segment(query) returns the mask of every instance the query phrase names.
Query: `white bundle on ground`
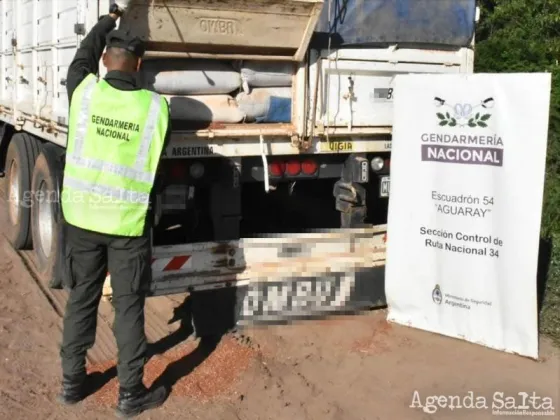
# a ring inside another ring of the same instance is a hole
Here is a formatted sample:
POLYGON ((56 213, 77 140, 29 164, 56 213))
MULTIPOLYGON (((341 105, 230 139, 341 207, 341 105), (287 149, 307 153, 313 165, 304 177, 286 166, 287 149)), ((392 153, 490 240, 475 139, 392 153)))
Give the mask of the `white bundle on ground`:
POLYGON ((251 93, 240 92, 236 98, 239 109, 244 113, 248 121, 271 122, 290 122, 291 118, 291 106, 292 88, 254 88, 251 93))
POLYGON ((191 96, 183 96, 163 95, 167 100, 170 106, 170 115, 172 120, 178 120, 190 122, 210 122, 233 123, 239 123, 244 119, 245 115, 239 108, 234 98, 229 95, 213 95, 191 96))
POLYGON ((233 92, 241 87, 241 76, 231 65, 215 60, 169 59, 146 60, 142 67, 144 87, 162 94, 177 95, 196 95, 225 94, 233 92))
POLYGON ((290 87, 292 84, 292 79, 295 67, 293 63, 277 62, 244 62, 240 68, 243 90, 247 93, 249 93, 251 87, 290 87))

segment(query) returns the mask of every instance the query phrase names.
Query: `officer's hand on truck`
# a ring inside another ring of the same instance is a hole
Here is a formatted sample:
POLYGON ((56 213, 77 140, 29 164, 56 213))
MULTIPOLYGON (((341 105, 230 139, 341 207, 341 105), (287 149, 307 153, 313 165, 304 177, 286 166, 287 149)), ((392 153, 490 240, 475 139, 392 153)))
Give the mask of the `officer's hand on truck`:
POLYGON ((119 17, 123 15, 127 8, 130 1, 131 0, 118 0, 111 4, 109 12, 111 14, 113 14, 119 17))

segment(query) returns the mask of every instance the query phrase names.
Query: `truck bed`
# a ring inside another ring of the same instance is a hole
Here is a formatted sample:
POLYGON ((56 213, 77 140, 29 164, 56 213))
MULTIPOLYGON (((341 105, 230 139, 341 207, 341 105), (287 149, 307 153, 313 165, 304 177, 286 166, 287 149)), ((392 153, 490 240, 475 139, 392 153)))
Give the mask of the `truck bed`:
MULTIPOLYGON (((286 25, 274 27, 270 37, 267 30, 259 37, 250 36, 224 37, 222 33, 210 35, 204 31, 205 13, 233 13, 250 26, 249 34, 257 31, 257 17, 264 14, 267 22, 274 17, 285 23, 292 18, 299 43, 290 38, 286 43, 293 51, 293 55, 282 58, 295 64, 296 70, 292 78, 291 123, 272 123, 203 121, 197 124, 172 121, 173 137, 167 156, 175 156, 174 150, 188 146, 205 148, 227 156, 257 156, 262 154, 261 135, 269 154, 375 152, 388 150, 392 123, 392 100, 381 96, 391 88, 394 75, 411 72, 472 72, 472 50, 468 48, 437 50, 409 48, 365 48, 322 50, 311 50, 309 61, 297 62, 301 51, 306 51, 322 2, 318 0, 295 0, 285 3, 269 0, 250 2, 242 0, 216 1, 204 4, 197 0, 167 2, 139 0, 133 3, 129 16, 122 24, 124 28, 144 16, 146 24, 135 29, 157 50, 147 51, 147 58, 199 56, 221 60, 226 56, 239 56, 245 60, 257 59, 258 55, 243 55, 242 50, 249 46, 273 47, 274 42, 284 43, 280 35, 287 32, 286 25), (349 77, 353 80, 355 100, 348 102, 349 77), (229 52, 225 55, 210 51, 218 44, 229 52), (171 27, 157 23, 174 19, 178 25, 171 27), (178 42, 188 34, 191 43, 178 42), (198 29, 188 26, 189 22, 198 22, 198 29), (177 51, 179 45, 188 51, 177 51), (177 20, 177 16, 184 16, 186 20, 177 20)), ((16 2, 1 2, 0 39, 0 120, 63 147, 66 143, 68 104, 65 82, 68 67, 82 38, 108 9, 109 1, 90 2, 83 0, 72 2, 61 0, 41 1, 24 0, 16 2)), ((223 23, 224 32, 231 27, 223 23)))

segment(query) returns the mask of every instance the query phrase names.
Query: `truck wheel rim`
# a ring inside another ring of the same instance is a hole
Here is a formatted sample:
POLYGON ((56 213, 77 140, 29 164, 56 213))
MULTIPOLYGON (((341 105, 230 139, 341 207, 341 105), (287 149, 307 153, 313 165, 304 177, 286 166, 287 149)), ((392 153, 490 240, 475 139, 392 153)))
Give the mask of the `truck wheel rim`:
POLYGON ((39 227, 39 234, 41 243, 41 247, 44 253, 48 257, 51 251, 53 229, 52 228, 52 218, 53 216, 51 203, 49 199, 49 193, 46 182, 42 181, 39 189, 40 193, 38 203, 38 215, 39 219, 38 223, 39 227))
POLYGON ((16 162, 12 160, 10 167, 9 179, 10 179, 8 196, 9 204, 9 212, 10 220, 13 225, 18 225, 19 223, 20 199, 18 166, 16 162))

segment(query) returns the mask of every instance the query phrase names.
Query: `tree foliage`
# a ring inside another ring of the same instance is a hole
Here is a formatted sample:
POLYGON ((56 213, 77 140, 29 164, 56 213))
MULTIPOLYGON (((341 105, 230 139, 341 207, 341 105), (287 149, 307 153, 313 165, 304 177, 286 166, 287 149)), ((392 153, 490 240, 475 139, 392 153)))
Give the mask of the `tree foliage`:
POLYGON ((550 239, 553 244, 552 259, 550 267, 545 306, 542 315, 542 330, 560 340, 560 65, 560 0, 478 0, 481 11, 481 19, 478 25, 476 37, 475 72, 550 72, 552 76, 551 106, 544 205, 543 209, 542 230, 543 237, 550 239))

